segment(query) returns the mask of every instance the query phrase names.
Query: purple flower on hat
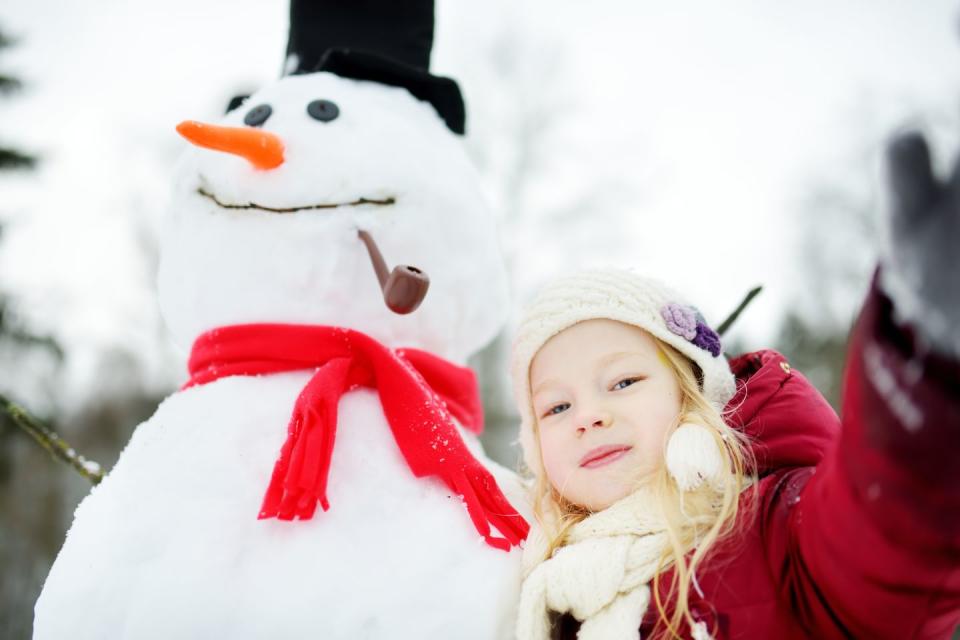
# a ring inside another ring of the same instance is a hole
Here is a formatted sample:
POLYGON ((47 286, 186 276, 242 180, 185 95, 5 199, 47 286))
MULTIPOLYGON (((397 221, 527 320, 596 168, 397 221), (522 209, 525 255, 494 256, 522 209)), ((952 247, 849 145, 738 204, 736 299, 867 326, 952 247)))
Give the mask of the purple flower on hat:
POLYGON ((703 349, 708 351, 715 357, 719 356, 721 349, 721 344, 719 335, 712 329, 703 322, 698 322, 696 328, 696 336, 692 339, 693 344, 703 349))
POLYGON ((695 311, 689 307, 673 303, 667 303, 660 311, 663 318, 669 331, 684 338, 689 341, 695 339, 698 334, 698 324, 695 311))

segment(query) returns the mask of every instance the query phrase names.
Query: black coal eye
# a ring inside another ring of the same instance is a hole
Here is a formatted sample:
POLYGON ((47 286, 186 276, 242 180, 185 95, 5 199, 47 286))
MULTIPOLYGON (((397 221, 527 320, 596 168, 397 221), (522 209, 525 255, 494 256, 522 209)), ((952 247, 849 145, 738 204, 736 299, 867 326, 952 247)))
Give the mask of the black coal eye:
POLYGON ((244 122, 246 125, 255 127, 260 126, 269 118, 272 113, 272 109, 269 104, 261 104, 250 110, 244 117, 244 122))
POLYGON ((322 122, 328 122, 333 120, 339 116, 339 108, 334 102, 321 99, 310 102, 307 106, 307 113, 313 118, 322 122))

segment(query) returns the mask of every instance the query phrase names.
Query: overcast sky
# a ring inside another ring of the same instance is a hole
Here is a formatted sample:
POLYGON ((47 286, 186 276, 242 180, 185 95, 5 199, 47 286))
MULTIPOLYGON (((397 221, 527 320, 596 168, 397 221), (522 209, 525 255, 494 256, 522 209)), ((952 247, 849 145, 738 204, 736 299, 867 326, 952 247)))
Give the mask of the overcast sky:
MULTIPOLYGON (((458 78, 468 101, 468 143, 484 173, 493 203, 514 216, 504 222, 518 300, 557 270, 599 263, 631 264, 681 287, 716 322, 757 282, 768 289, 738 328, 738 334, 756 348, 769 338, 804 266, 794 249, 799 201, 817 178, 863 173, 850 165, 851 154, 865 145, 878 151, 885 134, 904 122, 952 132, 960 79, 956 2, 872 0, 777 2, 755 0, 664 2, 597 0, 591 3, 546 1, 473 3, 439 2, 433 71, 458 78), (536 163, 525 179, 522 202, 503 200, 516 140, 514 113, 539 113, 551 123, 535 136, 536 163)), ((0 215, 6 230, 0 256, 0 290, 17 293, 23 313, 74 348, 73 374, 82 380, 101 346, 120 342, 140 352, 151 375, 167 379, 182 362, 158 336, 151 267, 143 252, 164 210, 173 162, 184 143, 173 130, 181 119, 215 119, 232 94, 267 83, 279 75, 286 38, 286 0, 167 0, 95 0, 65 3, 52 0, 15 0, 0 7, 0 25, 21 43, 0 56, 0 70, 20 77, 28 87, 20 95, 0 100, 0 139, 42 155, 42 169, 30 175, 0 177, 0 215)), ((945 157, 959 142, 946 134, 936 141, 945 157)))

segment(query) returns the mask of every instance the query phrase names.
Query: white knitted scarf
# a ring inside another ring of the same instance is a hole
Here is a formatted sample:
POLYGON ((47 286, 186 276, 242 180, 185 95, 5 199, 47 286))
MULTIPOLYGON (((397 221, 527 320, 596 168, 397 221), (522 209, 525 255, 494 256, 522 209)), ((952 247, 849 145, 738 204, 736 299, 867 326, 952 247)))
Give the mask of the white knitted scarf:
MULTIPOLYGON (((660 557, 669 544, 663 519, 649 489, 640 489, 600 512, 591 515, 568 530, 565 546, 529 570, 522 586, 517 625, 517 640, 550 640, 550 612, 569 613, 581 622, 577 640, 638 640, 640 624, 651 600, 651 581, 659 568, 660 557)), ((546 552, 547 542, 539 526, 533 526, 525 546, 524 561, 528 566, 539 561, 546 552)), ((702 622, 693 628, 693 640, 708 640, 710 636, 702 622)))

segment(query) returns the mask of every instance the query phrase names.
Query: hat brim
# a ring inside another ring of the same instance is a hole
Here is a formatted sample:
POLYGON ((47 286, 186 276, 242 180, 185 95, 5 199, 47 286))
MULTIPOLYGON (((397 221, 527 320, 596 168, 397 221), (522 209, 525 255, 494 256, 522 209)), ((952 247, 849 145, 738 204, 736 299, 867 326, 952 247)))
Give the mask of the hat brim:
POLYGON ((405 88, 414 96, 431 104, 451 131, 461 135, 465 133, 465 106, 458 84, 452 79, 433 75, 419 68, 367 51, 343 48, 332 48, 325 52, 313 71, 326 71, 345 78, 378 82, 383 84, 405 88))

